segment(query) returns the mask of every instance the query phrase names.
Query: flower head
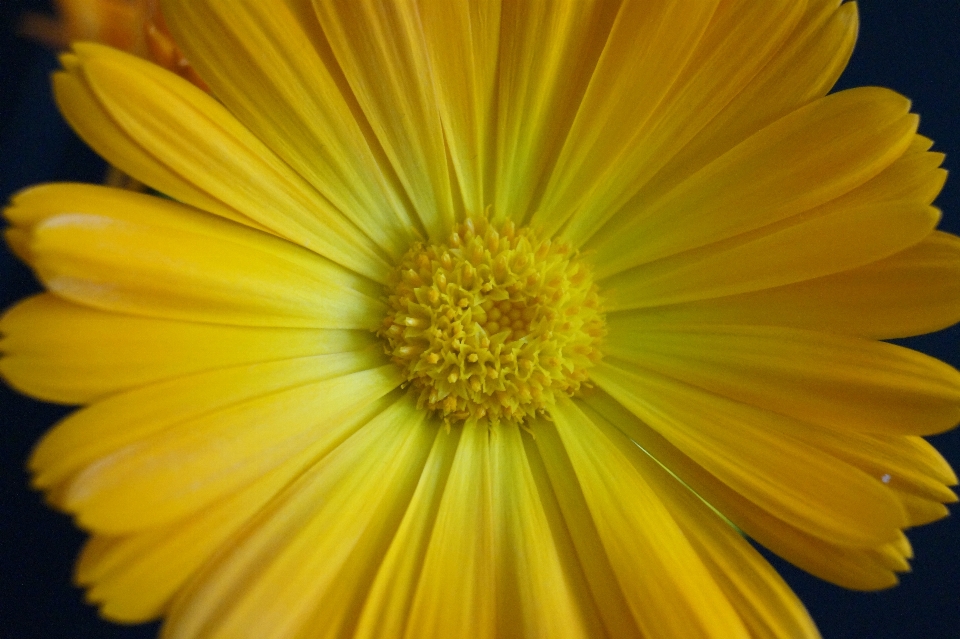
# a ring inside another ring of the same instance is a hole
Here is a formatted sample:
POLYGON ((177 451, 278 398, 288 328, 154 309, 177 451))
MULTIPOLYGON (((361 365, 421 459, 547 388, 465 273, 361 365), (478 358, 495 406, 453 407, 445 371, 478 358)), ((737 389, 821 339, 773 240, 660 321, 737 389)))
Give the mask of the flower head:
POLYGON ((418 407, 435 412, 448 421, 486 420, 519 423, 544 415, 556 403, 557 393, 573 395, 588 378, 587 369, 600 359, 599 345, 605 329, 599 299, 588 268, 573 256, 567 244, 538 239, 526 229, 518 231, 510 220, 499 231, 484 220, 467 219, 444 244, 415 245, 400 261, 389 287, 389 310, 378 334, 385 342, 385 349, 419 393, 418 407))
POLYGON ((816 637, 804 608, 743 534, 817 576, 854 589, 892 586, 912 554, 903 529, 943 517, 957 477, 923 436, 960 422, 960 373, 939 361, 881 340, 937 330, 960 320, 960 239, 935 230, 944 175, 905 98, 881 88, 827 94, 848 59, 856 31, 856 6, 829 1, 467 2, 169 0, 162 5, 172 33, 211 93, 149 62, 99 45, 76 44, 53 83, 67 121, 107 160, 168 198, 87 185, 52 184, 21 191, 6 211, 8 241, 50 291, 14 306, 2 319, 0 372, 16 388, 47 400, 84 405, 41 440, 30 462, 35 484, 91 534, 76 575, 105 616, 127 622, 164 617, 166 638, 245 637, 816 637))
POLYGON ((157 0, 56 0, 57 18, 52 18, 42 14, 27 12, 20 22, 20 30, 23 35, 56 49, 67 49, 74 41, 91 41, 98 42, 139 55, 175 72, 201 87, 205 86, 174 43, 160 11, 157 0))

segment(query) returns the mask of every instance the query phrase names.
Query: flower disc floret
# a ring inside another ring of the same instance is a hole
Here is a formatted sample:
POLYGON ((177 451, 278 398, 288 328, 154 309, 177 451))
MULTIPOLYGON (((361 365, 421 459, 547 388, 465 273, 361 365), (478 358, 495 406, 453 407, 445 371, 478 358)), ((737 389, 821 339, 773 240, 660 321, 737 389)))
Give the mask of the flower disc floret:
POLYGON ((588 378, 587 370, 600 359, 599 343, 606 331, 600 303, 590 270, 564 242, 538 238, 531 229, 517 229, 511 221, 497 229, 485 220, 468 220, 456 228, 446 243, 415 245, 401 258, 388 291, 388 312, 379 333, 394 362, 402 368, 418 395, 418 405, 438 413, 449 423, 483 418, 521 422, 544 412, 559 394, 574 395, 588 378))

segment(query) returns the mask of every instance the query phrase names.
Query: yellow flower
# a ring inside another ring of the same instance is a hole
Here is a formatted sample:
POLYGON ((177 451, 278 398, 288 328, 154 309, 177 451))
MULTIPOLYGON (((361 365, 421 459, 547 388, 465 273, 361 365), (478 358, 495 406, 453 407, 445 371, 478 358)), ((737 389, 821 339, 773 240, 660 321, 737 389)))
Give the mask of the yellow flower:
POLYGON ((8 241, 50 290, 11 309, 2 319, 0 372, 15 387, 42 399, 85 405, 42 439, 30 462, 36 486, 91 534, 76 575, 106 617, 127 622, 163 617, 168 639, 352 637, 815 637, 818 633, 797 599, 739 531, 816 576, 855 589, 893 586, 912 553, 902 529, 943 517, 957 477, 923 436, 960 422, 960 374, 945 364, 882 340, 938 330, 960 320, 960 239, 935 230, 943 171, 903 97, 881 88, 827 94, 849 57, 857 27, 856 6, 831 0, 604 2, 450 2, 168 0, 162 6, 174 36, 215 96, 144 60, 96 44, 77 44, 53 82, 61 110, 79 134, 107 160, 171 199, 87 185, 53 184, 22 191, 6 211, 8 241))
POLYGON ((204 89, 204 84, 174 43, 159 9, 158 0, 56 0, 57 18, 38 13, 28 12, 23 15, 19 27, 21 34, 56 49, 66 49, 74 41, 94 41, 137 54, 175 72, 204 89))
POLYGON ((148 0, 55 0, 57 17, 31 12, 25 13, 20 24, 20 31, 26 36, 56 49, 66 48, 75 40, 89 40, 101 42, 125 50, 140 53, 146 53, 143 25, 148 9, 148 0))
MULTIPOLYGON (((180 75, 203 89, 208 89, 173 41, 159 8, 157 0, 56 0, 57 17, 53 18, 42 13, 26 12, 20 21, 19 30, 22 35, 55 49, 67 49, 74 41, 95 41, 136 54, 180 75)), ((109 167, 103 180, 107 185, 142 191, 144 186, 115 167, 109 167)))

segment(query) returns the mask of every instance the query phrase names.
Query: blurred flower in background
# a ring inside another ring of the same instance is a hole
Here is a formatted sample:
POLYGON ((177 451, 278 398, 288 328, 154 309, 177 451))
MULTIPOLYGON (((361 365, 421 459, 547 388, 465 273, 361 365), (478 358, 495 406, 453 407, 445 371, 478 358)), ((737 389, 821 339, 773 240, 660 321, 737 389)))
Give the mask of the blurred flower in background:
POLYGON ((56 17, 30 11, 23 16, 20 25, 21 34, 56 49, 65 50, 74 41, 89 41, 102 43, 146 58, 202 87, 204 84, 177 47, 168 30, 156 0, 56 0, 56 17))
MULTIPOLYGON (((67 50, 72 42, 98 42, 143 57, 179 75, 201 88, 206 89, 205 84, 178 48, 168 30, 157 0, 55 0, 56 16, 35 12, 25 12, 20 20, 19 29, 21 35, 57 50, 67 50)), ((142 184, 111 165, 104 178, 105 184, 131 190, 143 190, 142 184)))

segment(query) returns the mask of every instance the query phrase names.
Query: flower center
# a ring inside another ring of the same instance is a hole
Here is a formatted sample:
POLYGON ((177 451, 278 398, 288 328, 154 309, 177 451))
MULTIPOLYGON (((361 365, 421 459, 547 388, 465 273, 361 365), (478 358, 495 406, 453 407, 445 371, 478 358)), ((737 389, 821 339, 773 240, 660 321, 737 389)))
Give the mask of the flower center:
POLYGON ((414 245, 399 262, 388 292, 389 309, 378 335, 385 340, 385 349, 419 394, 418 405, 440 414, 447 423, 485 418, 520 422, 544 412, 559 393, 574 395, 587 378, 587 369, 600 360, 599 343, 606 331, 596 287, 590 272, 565 243, 540 239, 528 228, 517 230, 511 221, 498 230, 484 220, 468 220, 457 227, 445 244, 414 245))

